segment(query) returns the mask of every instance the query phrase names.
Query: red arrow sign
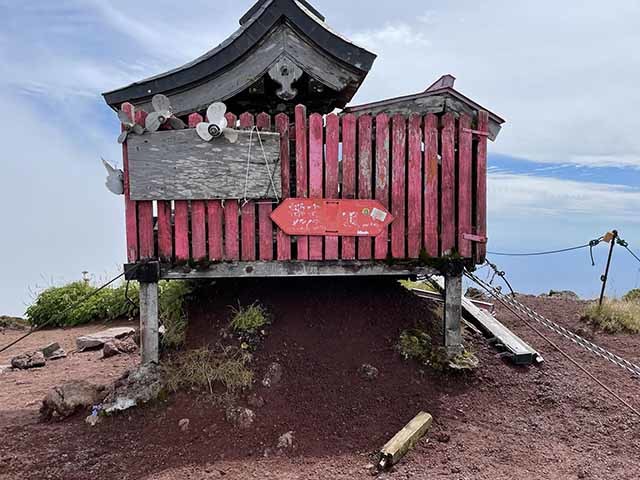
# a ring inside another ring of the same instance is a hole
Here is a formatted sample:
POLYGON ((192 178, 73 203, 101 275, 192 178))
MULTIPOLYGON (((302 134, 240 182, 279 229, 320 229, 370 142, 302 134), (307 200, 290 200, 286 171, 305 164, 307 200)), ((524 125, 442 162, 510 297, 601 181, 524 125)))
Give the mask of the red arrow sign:
POLYGON ((313 236, 376 237, 395 219, 379 201, 373 200, 337 200, 315 199, 287 198, 272 212, 271 218, 287 235, 313 236))

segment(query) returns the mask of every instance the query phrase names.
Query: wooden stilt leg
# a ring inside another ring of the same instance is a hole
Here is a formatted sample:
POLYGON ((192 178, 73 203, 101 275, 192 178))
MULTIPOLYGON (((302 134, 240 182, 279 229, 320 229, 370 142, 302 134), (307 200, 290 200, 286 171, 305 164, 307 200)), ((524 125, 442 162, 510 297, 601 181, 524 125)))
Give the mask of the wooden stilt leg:
POLYGON ((141 342, 142 364, 159 363, 159 341, 158 294, 158 283, 152 283, 140 282, 140 326, 141 342))
POLYGON ((445 298, 444 321, 444 345, 450 358, 462 352, 461 316, 462 312, 462 277, 459 273, 458 275, 445 275, 445 298))

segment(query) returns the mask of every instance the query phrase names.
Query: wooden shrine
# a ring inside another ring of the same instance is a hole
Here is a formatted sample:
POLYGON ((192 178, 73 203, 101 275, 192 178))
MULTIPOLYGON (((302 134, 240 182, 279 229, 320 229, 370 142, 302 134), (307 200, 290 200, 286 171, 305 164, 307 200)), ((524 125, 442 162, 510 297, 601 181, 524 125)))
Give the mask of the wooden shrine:
POLYGON ((145 361, 157 361, 157 280, 164 279, 314 275, 413 275, 421 273, 445 273, 448 285, 445 340, 452 354, 460 349, 460 296, 462 270, 484 262, 486 250, 486 196, 487 140, 496 138, 504 121, 453 89, 453 76, 443 76, 423 93, 359 106, 346 107, 374 64, 375 55, 332 32, 322 15, 304 0, 260 0, 242 17, 239 29, 219 46, 184 66, 103 95, 108 105, 118 112, 122 124, 123 172, 111 172, 108 188, 125 196, 127 278, 141 281, 141 303, 145 361))

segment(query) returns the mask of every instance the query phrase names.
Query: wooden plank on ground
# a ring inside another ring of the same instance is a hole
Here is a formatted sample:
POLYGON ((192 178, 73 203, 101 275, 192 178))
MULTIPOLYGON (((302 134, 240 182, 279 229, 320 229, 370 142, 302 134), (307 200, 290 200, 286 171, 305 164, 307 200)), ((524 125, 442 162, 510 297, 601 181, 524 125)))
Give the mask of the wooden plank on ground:
POLYGON ((427 254, 432 257, 439 257, 439 187, 438 142, 438 119, 434 114, 430 114, 425 117, 424 132, 425 155, 424 162, 424 208, 423 243, 427 254))
POLYGON ((422 245, 422 198, 423 194, 422 189, 423 180, 422 167, 422 116, 414 114, 410 116, 409 123, 409 137, 408 142, 409 148, 408 169, 407 224, 408 233, 407 238, 407 254, 408 258, 419 258, 422 245))
MULTIPOLYGON (((342 187, 341 198, 346 199, 356 199, 356 117, 352 114, 348 114, 343 117, 342 122, 342 187)), ((352 237, 342 237, 341 241, 342 247, 341 258, 345 260, 354 260, 356 257, 356 239, 352 237)))
MULTIPOLYGON (((277 115, 275 119, 276 123, 276 129, 280 134, 280 155, 282 199, 291 197, 290 186, 290 158, 289 119, 286 114, 282 113, 277 115)), ((277 230, 277 256, 278 260, 291 260, 291 238, 279 229, 277 230)))
MULTIPOLYGON (((373 177, 372 148, 372 117, 369 115, 364 115, 358 118, 359 135, 358 150, 358 198, 363 199, 373 199, 372 184, 373 177)), ((357 238, 358 252, 358 259, 365 260, 372 258, 372 238, 357 238)))
POLYGON ((465 235, 474 234, 472 230, 472 192, 473 188, 472 167, 472 147, 471 118, 467 115, 461 115, 458 124, 458 178, 457 182, 458 190, 458 250, 461 256, 465 258, 472 258, 472 246, 471 241, 464 237, 465 235))
MULTIPOLYGON (((325 175, 325 193, 324 197, 328 199, 339 199, 339 133, 340 125, 338 116, 334 114, 329 114, 326 119, 326 157, 325 164, 326 168, 325 175)), ((325 237, 325 253, 324 258, 327 260, 337 260, 339 256, 339 237, 325 237)))
MULTIPOLYGON (((307 113, 305 105, 297 105, 295 109, 295 135, 296 157, 296 198, 308 198, 308 150, 307 127, 307 113)), ((309 241, 308 237, 297 237, 296 241, 297 249, 297 259, 302 260, 309 260, 309 241)))
MULTIPOLYGON (((138 240, 137 217, 137 210, 136 203, 130 199, 130 182, 128 152, 128 143, 124 142, 122 146, 123 158, 124 182, 125 210, 126 237, 127 257, 129 262, 135 262, 139 259, 138 240)), ((121 108, 129 117, 132 120, 134 120, 134 107, 129 103, 124 103, 121 108)), ((126 130, 123 124, 122 131, 126 130)))
POLYGON ((379 467, 381 469, 387 469, 398 463, 398 462, 408 451, 414 447, 417 443, 427 432, 431 426, 433 421, 432 416, 428 413, 424 412, 420 412, 404 427, 381 449, 379 467))
POLYGON ((456 183, 455 174, 455 118, 453 113, 446 113, 443 117, 442 140, 442 176, 441 199, 442 210, 441 219, 441 255, 446 256, 452 254, 456 246, 455 229, 456 231, 455 204, 455 187, 456 183))
POLYGON ((391 210, 395 219, 391 227, 391 248, 393 258, 406 258, 405 242, 406 229, 406 202, 405 193, 407 134, 406 120, 403 115, 398 114, 393 117, 392 122, 392 165, 391 210))
MULTIPOLYGON (((323 198, 323 162, 324 144, 323 131, 324 129, 322 116, 318 114, 312 114, 309 119, 309 198, 315 198, 319 199, 323 198)), ((318 236, 309 237, 309 260, 323 260, 323 238, 318 236)))
MULTIPOLYGON (((380 201, 385 208, 389 209, 389 194, 390 190, 389 185, 390 178, 389 163, 390 146, 389 117, 385 114, 379 114, 376 118, 376 167, 375 190, 375 198, 380 201)), ((386 259, 388 255, 389 241, 389 227, 385 231, 374 239, 374 255, 375 259, 382 260, 386 259)))

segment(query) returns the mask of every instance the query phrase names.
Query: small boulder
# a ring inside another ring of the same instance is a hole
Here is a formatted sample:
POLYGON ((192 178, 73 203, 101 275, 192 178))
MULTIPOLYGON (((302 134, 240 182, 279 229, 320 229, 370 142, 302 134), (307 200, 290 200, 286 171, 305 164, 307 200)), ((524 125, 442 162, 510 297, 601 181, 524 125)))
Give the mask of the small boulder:
POLYGON ((131 327, 121 327, 117 328, 113 328, 92 334, 78 337, 76 340, 76 346, 79 351, 83 351, 89 349, 94 349, 102 347, 107 342, 123 338, 134 335, 135 329, 131 327))
POLYGON ((0 374, 6 373, 12 370, 14 368, 10 365, 0 365, 0 374))
POLYGON ((247 402, 249 406, 256 408, 260 408, 264 406, 265 402, 264 398, 256 393, 252 393, 247 396, 247 402))
POLYGON ((52 354, 53 354, 59 350, 61 349, 59 343, 55 342, 47 345, 39 349, 39 351, 41 351, 47 360, 52 354))
POLYGON ((155 364, 147 364, 126 372, 121 378, 116 381, 111 390, 104 400, 103 407, 103 411, 108 414, 118 411, 126 410, 135 406, 147 403, 158 398, 163 388, 160 367, 155 364))
POLYGON ((364 379, 367 380, 375 380, 379 375, 379 370, 375 367, 369 364, 363 364, 359 369, 360 376, 364 379))
POLYGON ((43 420, 48 420, 57 415, 62 418, 68 417, 80 410, 87 409, 99 403, 105 398, 106 390, 104 386, 97 386, 84 381, 72 381, 61 386, 55 387, 48 392, 43 402, 40 412, 43 420))
POLYGON ((92 427, 96 427, 95 426, 102 421, 102 417, 97 414, 93 414, 88 416, 85 418, 85 423, 86 423, 92 427))
POLYGON ((41 351, 37 351, 30 353, 25 353, 17 356, 12 359, 11 362, 12 367, 16 369, 26 370, 28 369, 44 367, 46 363, 45 357, 41 351))
POLYGON ((115 341, 109 341, 104 344, 103 349, 103 354, 102 358, 105 359, 113 357, 121 354, 121 352, 118 348, 115 343, 115 341))
POLYGON ((184 432, 188 431, 189 427, 190 421, 188 418, 184 418, 179 421, 178 425, 181 431, 184 432))
POLYGON ((269 365, 265 374, 262 381, 262 385, 267 388, 270 388, 276 385, 281 381, 283 374, 283 369, 282 365, 276 362, 274 362, 269 365))
POLYGON ((548 295, 550 297, 568 300, 579 300, 580 298, 575 292, 567 290, 559 291, 557 291, 551 290, 548 295))
POLYGON ((255 413, 251 410, 247 408, 241 407, 237 407, 229 406, 226 411, 226 420, 233 425, 241 429, 246 429, 250 428, 253 424, 255 419, 255 413))
POLYGON ((466 292, 465 295, 466 298, 477 300, 483 300, 485 297, 483 291, 473 287, 469 287, 466 292))
POLYGON ((138 346, 132 337, 128 337, 122 340, 116 339, 106 342, 103 347, 103 357, 104 359, 112 357, 121 354, 133 354, 138 350, 138 346))
POLYGON ((277 449, 282 450, 284 450, 292 448, 294 444, 294 433, 293 431, 289 431, 279 437, 277 445, 277 449))

